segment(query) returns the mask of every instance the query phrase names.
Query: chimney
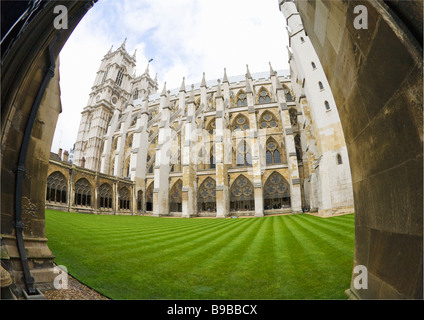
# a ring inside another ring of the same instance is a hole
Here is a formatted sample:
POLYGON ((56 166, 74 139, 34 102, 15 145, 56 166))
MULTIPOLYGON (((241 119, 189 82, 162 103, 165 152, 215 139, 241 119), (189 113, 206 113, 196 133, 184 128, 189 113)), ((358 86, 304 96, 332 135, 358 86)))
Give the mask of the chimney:
POLYGON ((61 160, 62 158, 62 148, 59 148, 59 150, 58 155, 61 160))
POLYGON ((66 149, 63 154, 63 160, 64 162, 68 162, 69 154, 69 153, 66 149))

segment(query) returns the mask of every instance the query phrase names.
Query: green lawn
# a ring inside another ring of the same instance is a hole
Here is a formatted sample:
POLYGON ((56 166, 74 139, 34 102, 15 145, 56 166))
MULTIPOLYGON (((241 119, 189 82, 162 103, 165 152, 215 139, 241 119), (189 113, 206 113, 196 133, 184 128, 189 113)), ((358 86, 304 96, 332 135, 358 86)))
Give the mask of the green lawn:
POLYGON ((67 267, 69 273, 82 282, 113 299, 347 299, 343 291, 349 288, 353 263, 354 231, 354 214, 323 219, 306 214, 274 216, 259 218, 217 219, 194 219, 93 215, 46 210, 46 229, 49 247, 54 253, 56 263, 67 267))

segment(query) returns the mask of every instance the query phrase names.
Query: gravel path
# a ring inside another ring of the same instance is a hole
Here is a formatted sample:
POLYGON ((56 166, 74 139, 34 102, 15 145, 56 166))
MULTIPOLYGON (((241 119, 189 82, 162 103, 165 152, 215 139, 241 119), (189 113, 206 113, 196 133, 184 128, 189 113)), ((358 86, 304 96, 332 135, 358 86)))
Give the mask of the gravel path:
POLYGON ((68 289, 56 289, 45 291, 43 293, 47 300, 110 300, 109 298, 104 296, 96 291, 88 287, 77 280, 68 274, 68 289))

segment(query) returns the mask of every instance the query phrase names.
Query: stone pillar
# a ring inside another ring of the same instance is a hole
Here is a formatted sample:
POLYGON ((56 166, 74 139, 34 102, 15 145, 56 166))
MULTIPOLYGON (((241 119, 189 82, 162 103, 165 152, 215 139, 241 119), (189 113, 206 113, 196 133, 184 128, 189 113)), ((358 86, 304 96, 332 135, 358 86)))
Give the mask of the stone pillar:
POLYGON ((170 141, 171 137, 171 129, 169 128, 170 116, 170 107, 167 101, 166 82, 160 97, 160 108, 162 113, 161 120, 159 124, 159 128, 158 143, 156 153, 156 160, 154 172, 153 211, 154 209, 153 216, 157 217, 169 214, 169 164, 170 160, 169 151, 172 141, 170 141))
MULTIPOLYGON (((228 165, 225 159, 225 143, 230 141, 225 138, 224 115, 224 100, 221 88, 220 80, 218 80, 217 92, 215 97, 216 101, 216 115, 215 122, 216 126, 215 139, 215 157, 216 179, 216 218, 226 218, 229 214, 229 197, 228 174, 228 165)), ((228 86, 227 82, 226 86, 228 86)))
MULTIPOLYGON (((186 122, 183 125, 183 129, 182 152, 183 179, 182 196, 182 217, 188 218, 197 215, 197 184, 196 177, 197 159, 196 144, 197 140, 196 131, 195 104, 193 87, 188 101, 187 118, 186 122)), ((180 107, 185 107, 185 88, 184 91, 180 90, 180 107)))
POLYGON ((276 95, 279 106, 279 111, 283 126, 284 135, 286 150, 287 159, 290 178, 289 184, 290 186, 290 197, 292 212, 301 212, 302 210, 301 194, 300 185, 300 178, 299 173, 295 146, 293 134, 293 130, 291 125, 289 112, 283 91, 283 87, 281 85, 279 81, 277 81, 276 95))
POLYGON ((110 121, 110 124, 107 131, 104 143, 103 154, 102 152, 101 161, 100 172, 107 174, 111 173, 110 172, 110 157, 112 152, 111 147, 112 147, 113 135, 116 130, 118 123, 119 114, 119 110, 115 110, 113 115, 110 121))

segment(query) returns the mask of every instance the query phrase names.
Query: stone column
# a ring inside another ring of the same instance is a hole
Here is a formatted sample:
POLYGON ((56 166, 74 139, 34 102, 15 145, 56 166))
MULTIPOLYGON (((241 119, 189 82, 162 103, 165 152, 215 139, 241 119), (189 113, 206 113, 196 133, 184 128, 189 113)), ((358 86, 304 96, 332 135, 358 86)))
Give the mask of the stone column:
POLYGON ((171 129, 169 128, 170 116, 170 107, 167 101, 166 82, 160 97, 161 121, 159 124, 159 128, 158 143, 156 153, 156 160, 154 172, 153 211, 154 209, 153 216, 157 217, 169 214, 169 162, 170 160, 169 151, 171 144, 171 129))
MULTIPOLYGON (((191 217, 197 215, 197 184, 196 180, 197 158, 196 146, 197 136, 195 136, 197 127, 196 124, 195 111, 194 88, 192 85, 192 90, 188 101, 187 118, 186 122, 183 125, 182 155, 183 175, 182 200, 182 217, 191 217)), ((183 92, 180 89, 180 107, 185 107, 185 88, 183 92)))
POLYGON ((279 106, 279 111, 283 126, 284 135, 290 180, 289 182, 290 188, 290 197, 292 212, 301 212, 302 210, 301 194, 300 185, 300 178, 299 173, 295 146, 293 134, 293 130, 291 125, 289 112, 281 83, 277 81, 276 95, 279 106))
MULTIPOLYGON (((229 198, 228 175, 228 165, 225 160, 225 143, 227 140, 224 135, 225 131, 224 122, 224 100, 221 88, 220 80, 218 80, 217 92, 215 97, 216 101, 216 117, 215 122, 216 126, 215 141, 215 151, 216 185, 216 218, 226 218, 229 214, 229 198)), ((226 86, 228 86, 227 82, 226 86)))

